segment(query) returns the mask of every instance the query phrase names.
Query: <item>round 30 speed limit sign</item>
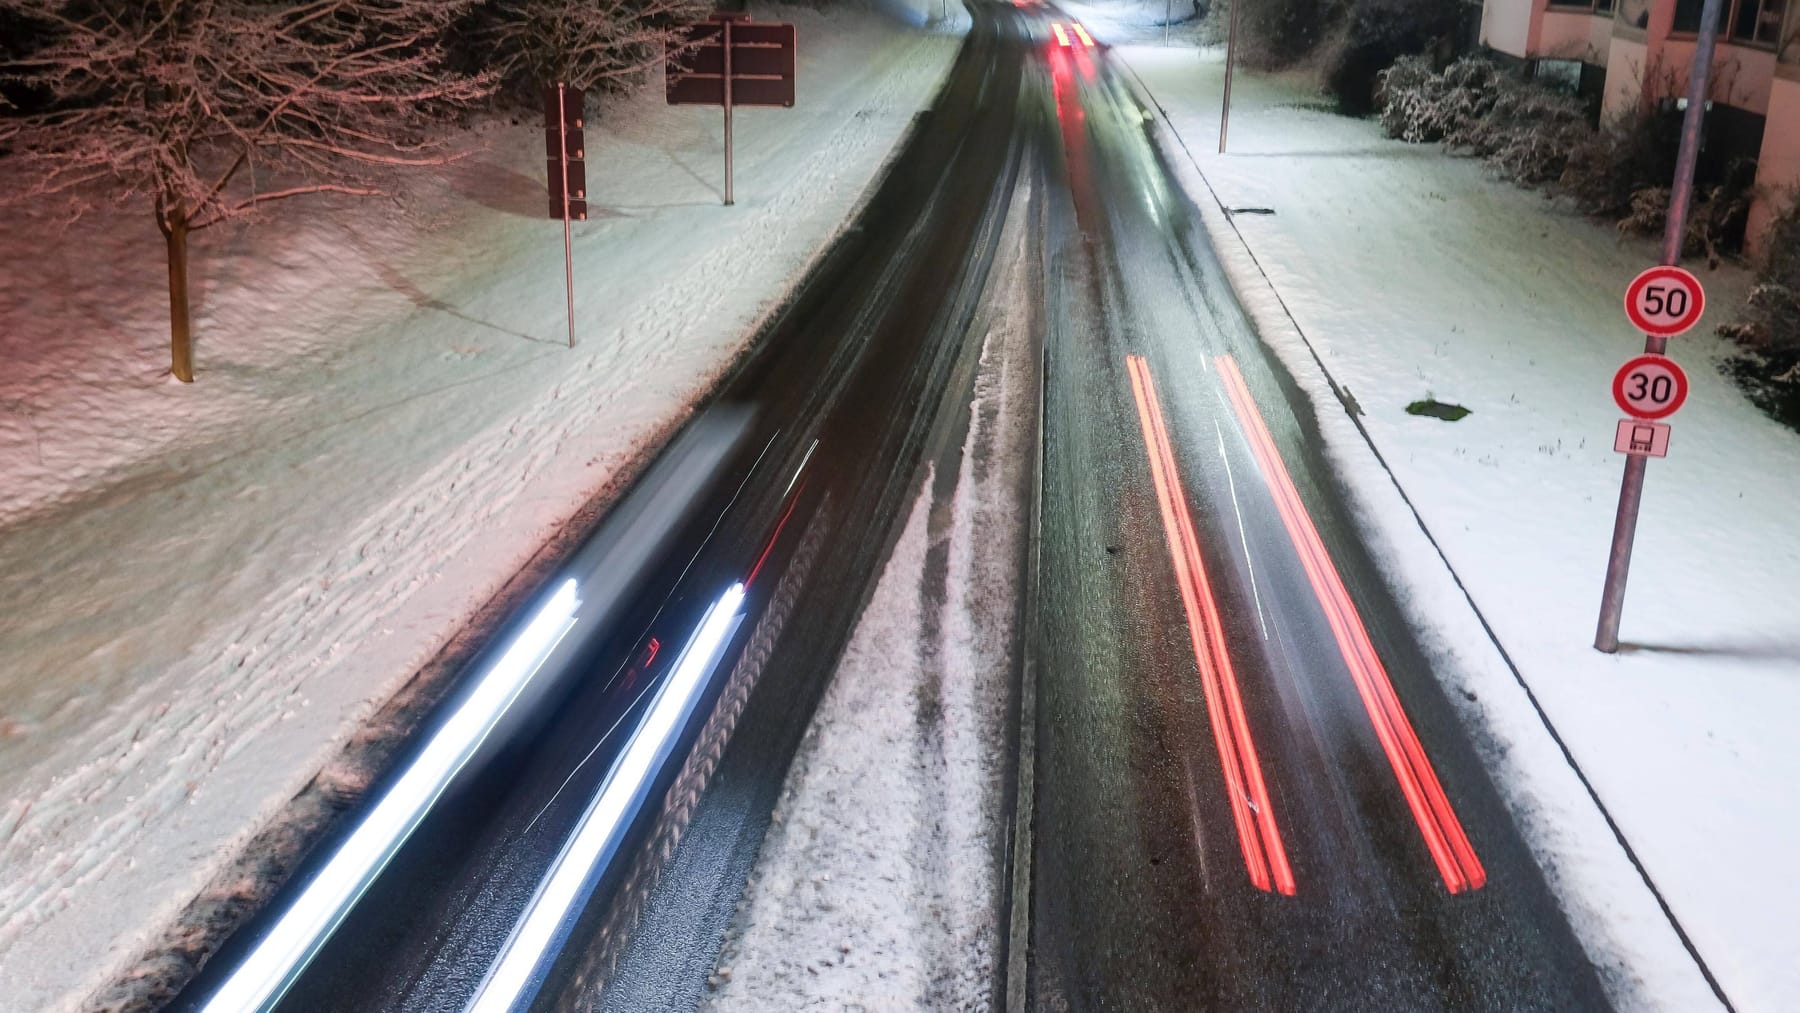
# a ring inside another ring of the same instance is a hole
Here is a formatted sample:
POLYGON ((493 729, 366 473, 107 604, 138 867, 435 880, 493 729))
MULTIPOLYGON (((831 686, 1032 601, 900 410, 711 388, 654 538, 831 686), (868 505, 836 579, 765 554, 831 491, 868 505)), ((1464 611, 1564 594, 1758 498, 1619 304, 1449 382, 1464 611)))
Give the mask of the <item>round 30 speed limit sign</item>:
POLYGON ((1617 403, 1624 412, 1638 419, 1655 420, 1666 418, 1680 409, 1688 394, 1688 380, 1684 371, 1672 360, 1662 355, 1646 354, 1627 361, 1616 374, 1613 383, 1613 394, 1617 403))
POLYGON ((1667 338, 1684 333, 1698 322, 1704 310, 1705 296, 1699 280, 1690 272, 1678 267, 1662 266, 1644 271, 1631 282, 1626 293, 1624 303, 1627 316, 1637 328, 1648 335, 1667 338))

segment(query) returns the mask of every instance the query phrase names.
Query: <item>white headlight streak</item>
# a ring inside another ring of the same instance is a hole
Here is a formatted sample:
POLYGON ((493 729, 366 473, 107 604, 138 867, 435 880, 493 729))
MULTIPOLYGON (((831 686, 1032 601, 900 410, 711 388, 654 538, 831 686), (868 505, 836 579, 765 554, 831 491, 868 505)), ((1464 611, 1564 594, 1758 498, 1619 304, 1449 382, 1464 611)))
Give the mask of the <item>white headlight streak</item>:
POLYGON ((429 740, 423 750, 313 878, 289 908, 204 1006, 205 1013, 233 1013, 265 1009, 278 1000, 379 872, 423 818, 428 809, 472 755, 570 627, 577 607, 576 580, 567 580, 480 679, 472 692, 429 740))
POLYGON ((504 1013, 530 999, 538 984, 539 966, 599 864, 615 846, 658 767, 658 763, 689 714, 742 617, 739 611, 745 596, 744 585, 735 583, 709 610, 650 705, 648 711, 536 893, 468 1008, 473 1013, 504 1013))

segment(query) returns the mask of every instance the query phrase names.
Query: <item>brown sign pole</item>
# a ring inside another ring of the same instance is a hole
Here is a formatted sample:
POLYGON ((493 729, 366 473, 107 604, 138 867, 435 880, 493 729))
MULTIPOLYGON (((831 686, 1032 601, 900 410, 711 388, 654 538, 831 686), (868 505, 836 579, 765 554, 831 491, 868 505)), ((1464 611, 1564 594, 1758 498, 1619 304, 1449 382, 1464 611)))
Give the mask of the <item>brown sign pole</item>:
POLYGON ((565 82, 557 82, 558 111, 558 127, 561 170, 560 178, 565 182, 562 188, 563 233, 565 244, 565 268, 569 348, 574 348, 575 336, 572 261, 572 241, 571 236, 568 176, 567 111, 566 106, 567 96, 565 82))
POLYGON ((574 346, 574 313, 571 220, 586 220, 585 161, 584 123, 585 93, 560 81, 543 89, 545 117, 546 169, 549 182, 548 211, 551 219, 562 219, 565 251, 565 273, 570 348, 574 346))
POLYGON ((732 19, 727 18, 722 22, 723 62, 723 116, 724 138, 724 205, 733 206, 733 122, 732 19))

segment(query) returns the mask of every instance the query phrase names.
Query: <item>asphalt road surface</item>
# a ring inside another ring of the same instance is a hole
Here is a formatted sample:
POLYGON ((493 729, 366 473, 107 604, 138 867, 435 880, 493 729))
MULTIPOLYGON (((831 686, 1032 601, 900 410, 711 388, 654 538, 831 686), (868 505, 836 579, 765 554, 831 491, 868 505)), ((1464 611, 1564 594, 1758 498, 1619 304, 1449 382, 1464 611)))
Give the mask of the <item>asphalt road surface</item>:
POLYGON ((1151 142, 1149 117, 1105 55, 1052 10, 1064 32, 1045 34, 1040 63, 1054 117, 1045 254, 1047 313, 1034 874, 1030 994, 1039 1008, 1198 1010, 1575 1010, 1607 1007, 1594 974, 1340 503, 1305 400, 1259 345, 1187 201, 1151 142))
POLYGON ((1052 8, 976 2, 973 29, 945 85, 861 214, 715 397, 565 565, 472 662, 418 737, 259 916, 234 935, 172 1004, 176 1010, 681 1009, 695 1005, 764 833, 786 769, 888 549, 924 459, 957 442, 979 345, 972 339, 1015 184, 1034 180, 1028 239, 1044 266, 1046 353, 1038 701, 1036 784, 1025 996, 1044 1009, 1585 1009, 1605 1006, 1594 975, 1338 502, 1301 397, 1265 357, 1149 137, 1149 119, 1088 37, 1052 8))

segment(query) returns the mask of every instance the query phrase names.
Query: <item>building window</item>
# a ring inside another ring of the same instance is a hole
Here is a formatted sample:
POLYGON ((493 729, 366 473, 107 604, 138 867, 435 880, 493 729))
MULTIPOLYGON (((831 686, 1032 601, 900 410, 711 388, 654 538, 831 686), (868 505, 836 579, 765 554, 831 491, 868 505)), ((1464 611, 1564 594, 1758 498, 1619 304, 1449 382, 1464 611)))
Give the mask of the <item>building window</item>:
POLYGON ((1786 0, 1737 0, 1731 37, 1736 40, 1771 46, 1775 45, 1779 40, 1786 0))
MULTIPOLYGON (((1787 0, 1725 0, 1720 9, 1719 35, 1723 39, 1740 43, 1773 47, 1778 43, 1787 0)), ((1678 34, 1698 34, 1702 14, 1702 0, 1677 0, 1672 30, 1678 34)))
POLYGON ((1548 6, 1553 9, 1564 10, 1584 11, 1599 15, 1610 15, 1614 6, 1614 0, 1548 0, 1548 6))

